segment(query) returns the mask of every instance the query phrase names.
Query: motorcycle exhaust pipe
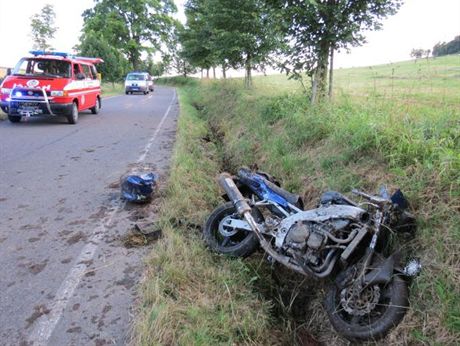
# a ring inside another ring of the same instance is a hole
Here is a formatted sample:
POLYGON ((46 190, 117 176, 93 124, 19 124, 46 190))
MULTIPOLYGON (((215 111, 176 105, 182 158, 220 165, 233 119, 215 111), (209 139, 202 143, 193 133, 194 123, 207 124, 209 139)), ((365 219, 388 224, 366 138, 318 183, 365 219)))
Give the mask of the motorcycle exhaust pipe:
POLYGON ((225 192, 233 203, 237 211, 240 215, 244 215, 247 212, 251 213, 251 208, 244 197, 242 195, 238 188, 235 184, 230 174, 226 173, 222 173, 218 178, 218 182, 221 187, 225 192))

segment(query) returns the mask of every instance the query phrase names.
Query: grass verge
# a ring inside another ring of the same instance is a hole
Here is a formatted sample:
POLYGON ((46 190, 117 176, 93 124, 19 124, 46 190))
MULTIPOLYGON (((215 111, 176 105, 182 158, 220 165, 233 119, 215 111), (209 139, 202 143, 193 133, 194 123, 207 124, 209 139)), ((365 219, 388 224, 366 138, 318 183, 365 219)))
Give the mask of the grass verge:
POLYGON ((108 97, 122 94, 125 92, 123 83, 115 83, 103 82, 102 85, 102 97, 108 97))

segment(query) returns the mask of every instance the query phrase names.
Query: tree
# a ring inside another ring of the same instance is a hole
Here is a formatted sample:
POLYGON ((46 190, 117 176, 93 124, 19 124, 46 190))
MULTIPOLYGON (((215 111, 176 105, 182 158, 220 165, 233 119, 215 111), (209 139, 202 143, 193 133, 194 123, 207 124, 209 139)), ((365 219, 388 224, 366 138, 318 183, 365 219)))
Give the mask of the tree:
POLYGON ((209 69, 217 64, 216 53, 214 48, 215 36, 209 19, 211 6, 208 0, 188 0, 185 6, 185 13, 187 20, 186 28, 178 31, 178 38, 182 48, 182 57, 193 66, 209 71, 209 69))
POLYGON ((170 38, 166 44, 167 50, 162 56, 162 60, 166 69, 172 68, 177 74, 182 74, 185 78, 188 75, 196 72, 196 68, 190 64, 190 63, 185 57, 185 53, 180 41, 180 36, 184 30, 184 26, 179 22, 177 22, 175 27, 170 38))
POLYGON ((127 72, 129 64, 125 57, 115 48, 110 45, 101 35, 94 32, 86 32, 80 39, 80 44, 75 48, 81 56, 100 57, 105 61, 98 68, 99 72, 102 74, 103 78, 109 81, 113 84, 117 81, 123 78, 123 77, 127 72))
POLYGON ((83 32, 95 32, 101 35, 112 47, 120 49, 126 56, 134 69, 138 69, 141 62, 141 57, 143 52, 153 52, 160 49, 162 42, 168 39, 175 20, 170 15, 176 11, 176 7, 173 0, 96 0, 96 6, 83 12, 84 23, 83 32))
POLYGON ((252 70, 257 67, 264 66, 270 63, 270 55, 279 48, 282 40, 279 29, 278 24, 271 7, 267 6, 265 1, 259 0, 208 0, 210 5, 210 13, 209 20, 215 34, 214 47, 217 59, 222 62, 225 62, 233 68, 245 68, 245 86, 249 89, 252 85, 252 70))
POLYGON ((58 28, 55 25, 55 21, 56 15, 54 11, 54 6, 47 4, 41 9, 40 13, 37 13, 30 17, 31 23, 31 35, 34 43, 33 46, 34 49, 38 49, 46 51, 52 49, 52 47, 49 42, 54 38, 54 35, 58 28))
POLYGON ((181 36, 181 42, 184 48, 184 54, 191 64, 208 70, 218 65, 222 66, 224 77, 227 67, 244 68, 246 72, 245 86, 249 88, 252 84, 252 76, 251 72, 255 67, 267 65, 270 60, 269 55, 276 50, 281 40, 276 23, 271 15, 271 7, 267 6, 265 1, 259 0, 189 0, 186 5, 187 26, 181 36))
POLYGON ((389 15, 395 14, 401 4, 401 0, 266 0, 277 9, 280 16, 283 20, 283 25, 285 33, 285 41, 287 48, 284 53, 286 58, 281 67, 288 73, 299 76, 305 72, 312 80, 312 89, 311 102, 315 103, 326 95, 328 65, 331 52, 338 49, 347 49, 351 46, 358 46, 365 42, 365 38, 362 33, 365 30, 376 30, 381 28, 381 20, 389 15))
POLYGON ((433 47, 432 54, 434 57, 452 54, 459 53, 460 53, 460 35, 456 36, 453 40, 446 43, 444 42, 439 42, 433 47))
POLYGON ((416 59, 423 58, 421 57, 425 54, 425 50, 423 49, 414 49, 416 48, 412 49, 411 54, 410 52, 410 56, 415 58, 416 59))

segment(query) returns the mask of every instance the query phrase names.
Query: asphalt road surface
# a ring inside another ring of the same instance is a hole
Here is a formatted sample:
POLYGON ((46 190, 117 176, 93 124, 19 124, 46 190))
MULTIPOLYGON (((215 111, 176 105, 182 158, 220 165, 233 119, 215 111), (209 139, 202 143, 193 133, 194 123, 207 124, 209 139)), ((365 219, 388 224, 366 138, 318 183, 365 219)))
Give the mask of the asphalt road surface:
POLYGON ((152 171, 160 175, 160 185, 165 183, 175 135, 177 118, 179 109, 175 89, 159 87, 149 95, 124 95, 103 99, 101 112, 96 116, 87 111, 81 113, 78 124, 70 126, 64 118, 31 118, 26 122, 15 124, 5 121, 0 122, 0 345, 123 345, 128 342, 138 286, 142 276, 144 259, 149 247, 127 248, 125 241, 134 223, 154 220, 155 202, 147 206, 130 205, 120 199, 119 178, 128 173, 152 171))

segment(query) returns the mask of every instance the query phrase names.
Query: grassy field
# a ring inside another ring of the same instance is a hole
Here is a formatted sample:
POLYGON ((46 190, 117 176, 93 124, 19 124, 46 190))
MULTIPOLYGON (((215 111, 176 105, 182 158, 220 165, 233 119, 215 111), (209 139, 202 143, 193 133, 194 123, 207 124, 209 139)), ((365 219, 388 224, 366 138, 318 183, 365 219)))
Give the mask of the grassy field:
POLYGON ((108 82, 103 82, 102 85, 102 97, 107 97, 122 94, 124 93, 124 84, 122 83, 117 83, 113 84, 108 82))
POLYGON ((374 192, 384 183, 391 189, 400 187, 408 197, 419 224, 417 237, 402 246, 405 253, 415 252, 423 261, 424 271, 411 287, 411 308, 402 323, 379 344, 399 344, 454 345, 460 337, 460 98, 460 55, 356 69, 335 70, 336 89, 332 102, 312 108, 298 84, 281 76, 257 77, 253 91, 243 90, 241 80, 223 81, 206 81, 180 80, 181 116, 171 178, 161 210, 161 223, 166 236, 153 250, 143 292, 144 299, 137 319, 135 340, 139 344, 301 344, 301 339, 315 339, 326 344, 347 345, 330 327, 322 307, 323 285, 306 282, 300 278, 272 269, 259 255, 247 260, 229 260, 208 252, 204 247, 197 228, 220 199, 214 177, 223 169, 232 171, 241 165, 256 165, 281 179, 285 187, 301 194, 307 206, 314 206, 322 190, 333 189, 348 193, 355 187, 374 192))

